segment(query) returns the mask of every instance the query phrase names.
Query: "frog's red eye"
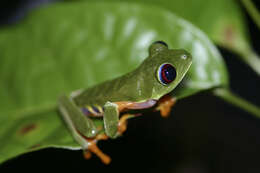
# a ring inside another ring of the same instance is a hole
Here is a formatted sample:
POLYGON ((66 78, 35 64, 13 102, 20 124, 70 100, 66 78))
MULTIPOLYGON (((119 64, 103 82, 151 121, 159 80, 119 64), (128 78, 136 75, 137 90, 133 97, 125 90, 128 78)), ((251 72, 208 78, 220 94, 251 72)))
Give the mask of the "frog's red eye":
POLYGON ((163 64, 159 67, 158 72, 158 80, 164 85, 166 85, 170 83, 175 80, 175 79, 177 75, 176 69, 170 64, 166 63, 164 64, 163 64))

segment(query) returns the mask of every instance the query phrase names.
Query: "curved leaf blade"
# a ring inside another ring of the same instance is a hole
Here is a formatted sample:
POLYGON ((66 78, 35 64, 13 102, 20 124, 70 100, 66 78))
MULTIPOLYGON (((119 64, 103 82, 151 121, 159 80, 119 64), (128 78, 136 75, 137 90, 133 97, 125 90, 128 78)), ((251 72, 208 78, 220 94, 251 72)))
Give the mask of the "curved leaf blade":
POLYGON ((47 147, 78 148, 58 115, 56 108, 56 102, 59 95, 81 88, 89 87, 101 82, 115 77, 130 71, 135 68, 147 55, 147 49, 154 40, 165 40, 171 48, 183 48, 188 50, 192 53, 194 58, 192 68, 188 73, 185 81, 175 94, 180 98, 202 90, 218 86, 227 86, 228 79, 224 63, 220 55, 214 46, 201 31, 190 24, 167 11, 157 7, 123 3, 68 3, 66 4, 57 4, 37 11, 22 23, 13 28, 8 28, 0 32, 0 46, 1 50, 0 77, 1 82, 0 91, 1 103, 0 128, 0 162, 20 154, 47 147))
MULTIPOLYGON (((210 39, 211 39, 219 45, 239 55, 238 57, 247 64, 260 76, 260 59, 258 54, 251 47, 249 35, 244 15, 237 1, 233 0, 217 0, 219 1, 211 0, 198 0, 194 1, 186 0, 143 0, 141 3, 146 4, 151 4, 159 6, 169 10, 183 18, 187 20, 198 27, 207 34, 210 39)), ((138 0, 122 0, 125 2, 141 2, 138 0)), ((91 0, 84 0, 87 1, 93 1, 91 0)))

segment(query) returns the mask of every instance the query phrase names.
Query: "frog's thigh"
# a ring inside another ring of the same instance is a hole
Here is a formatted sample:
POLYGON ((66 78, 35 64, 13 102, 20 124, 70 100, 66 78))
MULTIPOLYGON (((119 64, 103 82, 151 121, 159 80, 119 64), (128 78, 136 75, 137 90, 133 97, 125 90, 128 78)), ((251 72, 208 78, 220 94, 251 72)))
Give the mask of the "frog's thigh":
MULTIPOLYGON (((73 134, 74 138, 75 138, 75 134, 77 134, 76 136, 79 136, 79 133, 87 137, 93 137, 96 135, 97 131, 95 126, 92 120, 85 116, 76 105, 73 101, 66 96, 61 96, 59 99, 58 107, 64 120, 73 134)), ((77 138, 76 140, 79 142, 77 138)))
POLYGON ((119 119, 119 116, 118 105, 114 103, 110 102, 106 102, 106 104, 104 106, 104 123, 105 131, 108 136, 112 138, 115 138, 117 135, 119 119))

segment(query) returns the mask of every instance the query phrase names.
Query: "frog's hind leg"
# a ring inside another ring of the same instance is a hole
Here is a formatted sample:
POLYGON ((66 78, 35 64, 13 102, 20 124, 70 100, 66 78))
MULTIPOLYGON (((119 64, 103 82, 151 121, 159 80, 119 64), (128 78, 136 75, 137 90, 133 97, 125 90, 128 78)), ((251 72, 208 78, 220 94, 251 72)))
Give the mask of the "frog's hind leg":
MULTIPOLYGON (((86 150, 84 150, 84 156, 86 159, 90 159, 93 153, 99 157, 104 164, 108 164, 111 162, 111 158, 100 150, 97 145, 97 142, 100 140, 107 140, 108 138, 108 136, 104 134, 100 134, 93 138, 85 138, 88 142, 88 149, 86 150)), ((122 115, 118 122, 116 128, 117 126, 117 136, 120 135, 121 135, 126 131, 127 127, 127 121, 128 119, 133 117, 137 115, 129 114, 125 114, 123 115, 122 115)))
POLYGON ((108 164, 109 164, 111 160, 110 157, 105 154, 97 147, 96 143, 100 140, 105 140, 108 138, 106 135, 98 134, 97 135, 98 131, 94 124, 92 120, 83 114, 82 112, 76 105, 72 100, 65 96, 61 96, 63 97, 60 97, 58 106, 62 116, 67 125, 71 132, 75 140, 79 143, 83 150, 85 154, 84 155, 86 159, 87 159, 91 157, 91 152, 95 154, 101 159, 103 163, 108 164))
POLYGON ((127 119, 138 115, 130 114, 128 114, 122 115, 120 119, 119 118, 119 112, 127 108, 126 105, 130 105, 132 103, 122 104, 118 104, 118 101, 117 103, 107 102, 104 106, 104 126, 106 134, 111 138, 115 138, 123 133, 127 128, 127 119))
POLYGON ((86 139, 88 142, 88 149, 86 150, 82 150, 85 152, 83 152, 85 160, 86 159, 90 159, 92 157, 92 153, 93 153, 99 157, 104 164, 109 164, 111 162, 111 158, 100 150, 97 145, 97 142, 100 140, 107 140, 108 138, 109 137, 104 134, 100 134, 98 135, 94 138, 88 138, 90 139, 86 138, 86 139))
POLYGON ((161 116, 164 117, 168 117, 171 111, 171 109, 175 104, 177 100, 177 99, 168 95, 166 95, 162 97, 158 102, 158 107, 157 105, 156 110, 160 111, 161 116))
POLYGON ((106 135, 107 135, 111 138, 115 138, 119 135, 117 133, 118 129, 119 115, 118 105, 115 103, 109 102, 108 100, 104 106, 104 118, 103 116, 104 123, 104 127, 106 135))
POLYGON ((123 114, 119 120, 118 127, 118 134, 121 135, 127 130, 127 121, 128 119, 136 116, 137 115, 129 114, 124 114, 124 116, 123 114))
POLYGON ((75 140, 81 145, 83 149, 87 147, 87 142, 84 140, 80 134, 83 134, 83 135, 88 137, 92 137, 96 136, 97 130, 92 120, 91 120, 82 113, 71 99, 66 96, 62 96, 59 98, 58 107, 62 117, 70 131, 75 140))

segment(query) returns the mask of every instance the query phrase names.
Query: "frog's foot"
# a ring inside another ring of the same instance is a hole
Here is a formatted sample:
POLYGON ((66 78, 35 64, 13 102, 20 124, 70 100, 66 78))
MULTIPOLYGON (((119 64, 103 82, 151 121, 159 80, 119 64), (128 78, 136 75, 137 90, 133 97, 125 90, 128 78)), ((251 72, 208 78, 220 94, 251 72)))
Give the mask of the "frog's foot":
POLYGON ((123 115, 122 115, 119 121, 118 126, 118 134, 121 135, 126 131, 127 127, 127 120, 132 117, 136 116, 138 115, 129 114, 125 114, 123 115))
POLYGON ((87 139, 88 143, 88 149, 86 150, 84 150, 84 158, 86 159, 90 159, 92 155, 92 153, 96 154, 101 160, 104 164, 109 164, 111 162, 111 158, 100 150, 97 145, 97 142, 100 140, 106 140, 109 138, 104 134, 99 134, 101 135, 97 135, 96 138, 92 139, 87 139))
POLYGON ((176 102, 176 98, 174 98, 168 95, 166 95, 162 97, 158 102, 158 107, 157 105, 156 110, 160 111, 161 116, 164 117, 168 117, 171 111, 172 106, 174 106, 176 102))

